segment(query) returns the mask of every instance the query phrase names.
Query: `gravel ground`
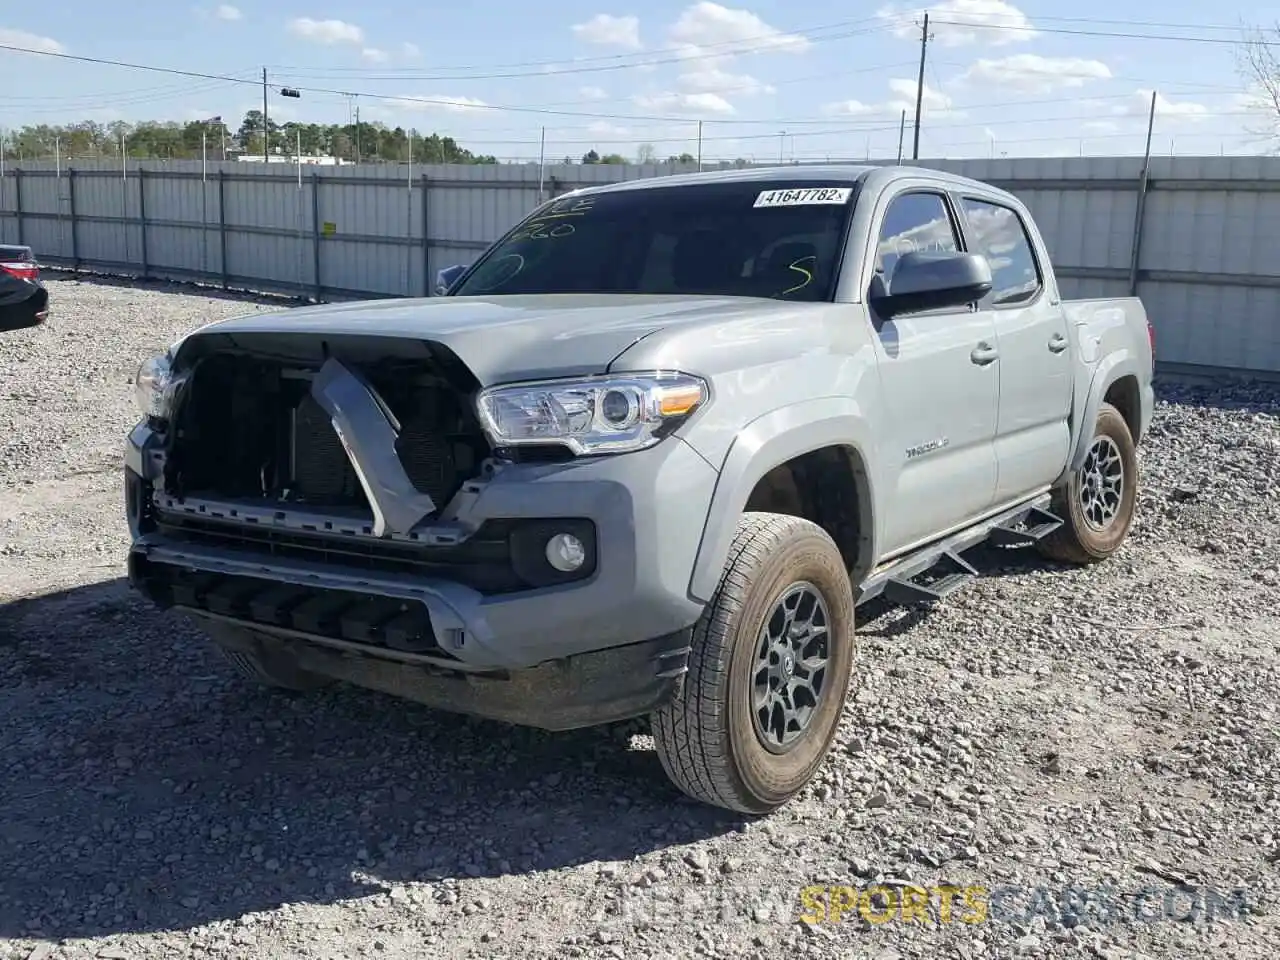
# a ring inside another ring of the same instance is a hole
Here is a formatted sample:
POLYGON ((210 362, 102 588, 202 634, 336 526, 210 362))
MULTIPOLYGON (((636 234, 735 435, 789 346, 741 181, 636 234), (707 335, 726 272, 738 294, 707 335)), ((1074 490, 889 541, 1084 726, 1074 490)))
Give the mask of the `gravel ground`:
POLYGON ((0 957, 600 957, 1197 957, 1272 958, 1280 940, 1275 907, 1280 881, 1280 387, 1165 387, 1143 461, 1145 485, 1131 542, 1115 560, 1089 570, 1051 569, 1020 554, 988 557, 991 575, 926 615, 875 609, 862 625, 857 682, 834 755, 806 795, 774 817, 749 822, 685 802, 668 786, 639 724, 557 736, 458 718, 353 688, 298 698, 241 683, 191 628, 142 604, 125 589, 119 450, 133 416, 130 378, 141 360, 196 324, 268 306, 175 289, 54 280, 49 325, 0 338, 0 957), (804 886, 835 887, 837 904, 866 895, 837 921, 802 923, 804 886), (888 907, 930 898, 929 920, 882 919, 888 907), (937 886, 981 887, 973 909, 960 894, 945 912, 937 886))

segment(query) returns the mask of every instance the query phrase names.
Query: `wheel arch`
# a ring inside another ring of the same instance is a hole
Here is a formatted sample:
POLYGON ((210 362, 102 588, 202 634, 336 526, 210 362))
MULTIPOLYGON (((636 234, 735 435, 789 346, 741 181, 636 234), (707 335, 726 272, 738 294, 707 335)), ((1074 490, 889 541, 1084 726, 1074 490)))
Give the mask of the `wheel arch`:
POLYGON ((739 432, 728 450, 714 491, 688 588, 693 599, 709 602, 719 582, 740 516, 750 507, 799 516, 817 523, 831 534, 844 557, 855 585, 873 564, 876 548, 875 473, 865 453, 870 447, 871 432, 856 403, 850 398, 820 398, 782 407, 758 418, 739 432))
POLYGON ((1109 354, 1100 361, 1093 373, 1078 420, 1073 425, 1073 433, 1071 455, 1065 468, 1055 483, 1061 484, 1082 465, 1092 439, 1093 429, 1103 402, 1113 402, 1120 411, 1133 435, 1136 444, 1141 438, 1142 424, 1142 408, 1140 370, 1139 360, 1130 350, 1124 349, 1109 354))

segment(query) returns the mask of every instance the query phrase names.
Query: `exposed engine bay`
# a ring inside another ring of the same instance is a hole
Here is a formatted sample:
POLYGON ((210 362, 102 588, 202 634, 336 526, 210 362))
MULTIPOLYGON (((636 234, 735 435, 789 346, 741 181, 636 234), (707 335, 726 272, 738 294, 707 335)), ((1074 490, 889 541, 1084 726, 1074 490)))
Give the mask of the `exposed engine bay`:
MULTIPOLYGON (((238 352, 218 352, 202 358, 192 372, 175 411, 165 475, 165 491, 177 497, 194 496, 269 502, 347 514, 370 512, 370 503, 328 412, 311 393, 318 366, 238 352)), ((466 390, 420 359, 392 358, 351 368, 364 380, 397 434, 396 453, 413 487, 430 497, 438 509, 444 506, 465 481, 475 476, 490 449, 469 405, 466 390)))

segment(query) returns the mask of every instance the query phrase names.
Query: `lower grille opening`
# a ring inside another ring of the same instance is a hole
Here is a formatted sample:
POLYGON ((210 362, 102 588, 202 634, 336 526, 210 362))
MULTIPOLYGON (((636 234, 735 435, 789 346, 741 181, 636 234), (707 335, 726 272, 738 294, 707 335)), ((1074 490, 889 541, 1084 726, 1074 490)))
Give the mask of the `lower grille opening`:
POLYGON ((310 635, 407 653, 453 658, 438 645, 426 607, 418 602, 317 587, 298 586, 253 578, 192 571, 170 565, 139 561, 134 571, 135 582, 152 601, 164 607, 178 606, 235 620, 249 626, 281 628, 310 635))
MULTIPOLYGON (((165 486, 174 495, 264 500, 313 508, 355 509, 372 514, 359 480, 327 413, 309 390, 319 364, 293 363, 242 353, 222 352, 203 357, 194 368, 175 415, 165 486)), ((392 358, 350 366, 368 382, 400 428, 395 450, 413 486, 443 508, 466 480, 476 477, 490 450, 466 398, 470 388, 455 372, 435 368, 429 360, 392 358)))
POLYGON ((534 520, 489 520, 463 542, 447 545, 408 544, 361 537, 303 533, 157 511, 151 527, 167 541, 199 547, 224 548, 277 560, 321 564, 344 570, 439 578, 462 584, 486 596, 499 595, 583 581, 595 574, 597 563, 596 529, 591 521, 579 518, 549 518, 534 520), (560 571, 551 566, 544 549, 549 538, 562 533, 572 534, 583 546, 583 564, 573 571, 560 571))

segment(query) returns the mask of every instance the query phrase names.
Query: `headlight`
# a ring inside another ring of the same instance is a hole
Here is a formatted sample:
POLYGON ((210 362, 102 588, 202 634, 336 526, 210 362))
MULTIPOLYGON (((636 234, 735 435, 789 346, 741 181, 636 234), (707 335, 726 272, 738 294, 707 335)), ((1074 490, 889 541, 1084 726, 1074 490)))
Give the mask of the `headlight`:
POLYGON ((702 379, 681 373, 657 372, 560 381, 547 381, 506 385, 485 389, 477 398, 477 413, 491 443, 496 447, 531 445, 563 445, 577 455, 629 452, 646 448, 660 441, 708 399, 708 388, 702 379))
POLYGON ((161 419, 167 418, 173 390, 173 380, 171 368, 170 353, 146 360, 140 367, 135 378, 135 396, 138 407, 143 416, 161 419))

